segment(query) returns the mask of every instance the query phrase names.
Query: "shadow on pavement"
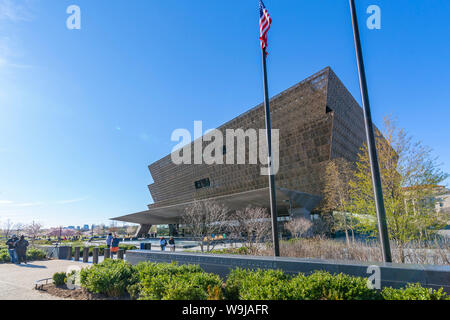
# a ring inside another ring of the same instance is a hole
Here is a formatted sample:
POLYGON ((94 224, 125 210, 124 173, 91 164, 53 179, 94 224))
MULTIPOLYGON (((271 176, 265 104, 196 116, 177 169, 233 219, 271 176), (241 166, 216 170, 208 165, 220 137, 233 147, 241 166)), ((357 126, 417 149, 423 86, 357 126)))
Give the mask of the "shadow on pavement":
POLYGON ((16 266, 26 268, 48 268, 45 266, 35 265, 31 264, 16 264, 16 266))

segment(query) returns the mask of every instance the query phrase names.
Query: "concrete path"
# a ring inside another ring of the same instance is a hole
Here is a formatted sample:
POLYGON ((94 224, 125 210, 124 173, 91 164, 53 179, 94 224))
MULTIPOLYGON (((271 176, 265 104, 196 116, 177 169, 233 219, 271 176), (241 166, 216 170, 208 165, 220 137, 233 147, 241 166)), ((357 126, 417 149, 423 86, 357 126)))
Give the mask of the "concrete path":
POLYGON ((51 296, 51 295, 34 290, 34 282, 41 279, 50 278, 57 272, 66 272, 70 266, 73 266, 81 268, 91 265, 73 261, 63 260, 51 260, 47 261, 41 261, 31 262, 26 265, 24 264, 18 265, 7 263, 9 264, 0 264, 0 300, 57 300, 61 298, 51 296))

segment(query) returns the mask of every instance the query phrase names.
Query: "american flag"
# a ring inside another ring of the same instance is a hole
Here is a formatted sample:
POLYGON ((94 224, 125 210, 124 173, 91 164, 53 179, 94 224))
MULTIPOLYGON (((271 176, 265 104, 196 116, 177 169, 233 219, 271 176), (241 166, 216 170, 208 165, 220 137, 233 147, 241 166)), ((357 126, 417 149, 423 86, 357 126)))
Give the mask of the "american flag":
POLYGON ((267 53, 266 48, 267 50, 267 32, 269 31, 271 24, 272 20, 269 15, 267 10, 263 2, 261 0, 259 1, 260 17, 260 34, 261 48, 263 51, 267 53))

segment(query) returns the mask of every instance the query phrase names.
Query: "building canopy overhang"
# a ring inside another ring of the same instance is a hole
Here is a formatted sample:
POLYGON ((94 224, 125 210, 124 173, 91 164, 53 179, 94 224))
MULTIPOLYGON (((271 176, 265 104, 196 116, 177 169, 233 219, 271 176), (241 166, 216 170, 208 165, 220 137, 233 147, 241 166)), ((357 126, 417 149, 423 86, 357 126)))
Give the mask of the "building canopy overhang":
MULTIPOLYGON (((194 203, 194 201, 161 207, 155 207, 148 210, 110 219, 112 220, 133 223, 150 225, 173 224, 179 224, 186 207, 194 203)), ((269 192, 269 188, 260 189, 205 199, 201 199, 196 201, 208 201, 213 200, 222 203, 228 208, 233 211, 245 208, 249 206, 270 208, 269 192)), ((323 197, 283 188, 277 188, 277 200, 278 216, 287 216, 289 207, 296 208, 301 208, 310 213, 320 202, 323 197)))

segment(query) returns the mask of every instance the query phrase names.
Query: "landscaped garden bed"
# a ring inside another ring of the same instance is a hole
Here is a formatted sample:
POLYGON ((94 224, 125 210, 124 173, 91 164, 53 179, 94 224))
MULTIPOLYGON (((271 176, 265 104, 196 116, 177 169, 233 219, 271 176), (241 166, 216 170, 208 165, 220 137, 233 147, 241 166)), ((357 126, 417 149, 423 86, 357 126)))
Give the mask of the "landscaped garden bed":
POLYGON ((67 286, 57 286, 53 284, 47 284, 42 286, 41 291, 49 294, 63 299, 84 300, 116 300, 103 295, 94 294, 83 288, 73 289, 75 290, 68 289, 67 286))
POLYGON ((59 297, 86 300, 109 299, 170 300, 327 300, 446 300, 450 299, 442 290, 424 288, 417 284, 410 284, 405 288, 401 289, 385 288, 381 290, 369 289, 365 278, 354 277, 343 274, 333 275, 326 272, 319 271, 309 275, 299 274, 295 276, 288 275, 279 270, 252 270, 236 269, 231 272, 225 280, 214 274, 204 272, 199 266, 144 262, 134 266, 122 260, 108 259, 101 263, 82 270, 74 276, 80 280, 81 288, 69 290, 65 285, 68 276, 64 274, 55 274, 53 285, 44 286, 45 291, 59 297))

